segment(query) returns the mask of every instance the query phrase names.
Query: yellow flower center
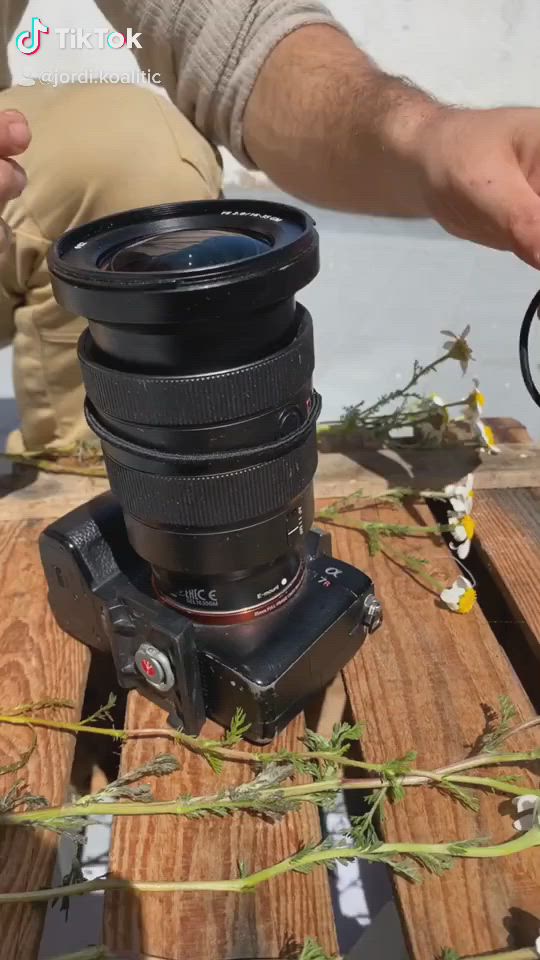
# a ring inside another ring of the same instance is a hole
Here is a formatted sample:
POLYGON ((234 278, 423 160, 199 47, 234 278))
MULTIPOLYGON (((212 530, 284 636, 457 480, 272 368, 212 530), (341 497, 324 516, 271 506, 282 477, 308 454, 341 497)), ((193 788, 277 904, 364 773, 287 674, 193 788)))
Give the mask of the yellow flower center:
POLYGON ((486 402, 484 394, 480 390, 475 389, 469 396, 467 400, 468 406, 473 410, 481 410, 485 406, 486 402))
POLYGON ((472 357, 472 349, 464 338, 458 337, 452 345, 449 351, 448 356, 459 361, 468 362, 472 357))
POLYGON ((495 440, 493 431, 491 427, 484 425, 484 434, 487 445, 490 448, 495 446, 495 440))
POLYGON ((477 594, 475 589, 469 588, 461 596, 458 603, 460 614, 468 614, 474 607, 477 600, 477 594))
POLYGON ((470 515, 466 515, 460 522, 460 524, 464 529, 468 540, 472 540, 473 536, 474 536, 476 524, 474 519, 470 515))

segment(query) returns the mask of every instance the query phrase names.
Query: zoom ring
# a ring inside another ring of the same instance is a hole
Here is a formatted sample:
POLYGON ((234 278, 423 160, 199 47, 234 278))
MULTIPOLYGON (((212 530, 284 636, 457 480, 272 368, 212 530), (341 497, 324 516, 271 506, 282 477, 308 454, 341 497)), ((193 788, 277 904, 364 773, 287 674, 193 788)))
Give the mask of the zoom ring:
POLYGON ((151 426, 188 426, 225 422, 256 415, 264 411, 277 408, 289 402, 311 379, 314 367, 314 351, 312 319, 307 310, 298 304, 296 308, 299 319, 298 333, 294 341, 270 357, 233 370, 192 376, 169 376, 128 373, 106 367, 97 361, 90 333, 86 330, 79 340, 79 356, 87 395, 95 408, 108 417, 151 426))
POLYGON ((125 467, 115 459, 115 451, 107 442, 103 444, 111 487, 129 513, 147 523, 171 524, 171 517, 177 525, 188 528, 204 528, 237 524, 276 513, 288 505, 306 489, 312 481, 317 466, 317 442, 315 426, 301 445, 272 461, 251 465, 235 471, 203 476, 159 475, 125 467))

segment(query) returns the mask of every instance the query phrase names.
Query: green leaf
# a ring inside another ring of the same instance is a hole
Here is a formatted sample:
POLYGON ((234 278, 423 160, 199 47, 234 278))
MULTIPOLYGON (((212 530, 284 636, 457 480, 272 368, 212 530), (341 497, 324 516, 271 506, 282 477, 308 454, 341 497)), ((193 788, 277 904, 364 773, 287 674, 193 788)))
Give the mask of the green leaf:
POLYGON ((450 948, 444 948, 442 951, 438 960, 461 960, 460 955, 454 950, 450 948))
POLYGON ((440 876, 452 868, 454 864, 451 856, 438 853, 425 853, 421 854, 411 854, 412 858, 423 867, 437 876, 440 876))
POLYGON ((372 793, 365 798, 365 802, 368 806, 367 812, 360 816, 355 816, 351 817, 351 828, 350 833, 356 846, 371 846, 380 842, 375 823, 376 815, 382 822, 384 815, 384 802, 389 787, 385 787, 372 793))
POLYGON ((205 752, 204 756, 213 771, 216 775, 220 775, 222 773, 224 766, 224 761, 210 752, 205 752))
POLYGON ((421 883, 421 878, 415 864, 409 860, 405 859, 396 860, 396 859, 386 859, 382 860, 390 867, 395 874, 404 878, 413 883, 421 883))
POLYGON ((34 730, 32 728, 32 742, 29 748, 20 755, 19 759, 9 764, 0 767, 0 775, 11 774, 17 772, 26 766, 37 745, 37 736, 34 730))
POLYGON ((490 843, 490 838, 475 838, 465 841, 458 841, 448 845, 448 855, 453 856, 460 857, 470 849, 484 846, 490 843))
POLYGON ((106 720, 113 725, 113 718, 111 712, 117 701, 116 694, 110 693, 107 703, 99 708, 97 711, 79 722, 81 726, 92 724, 99 720, 106 720))
POLYGON ((222 741, 222 746, 233 746, 242 740, 242 739, 249 730, 251 725, 247 720, 245 712, 242 707, 237 707, 234 714, 229 728, 222 741))
POLYGON ((333 752, 333 747, 331 741, 314 731, 306 729, 304 735, 300 738, 302 743, 307 747, 308 751, 313 752, 333 752))
POLYGON ((333 960, 329 956, 315 940, 309 937, 305 942, 302 951, 298 960, 333 960))
POLYGON ((478 812, 480 808, 480 802, 478 797, 470 790, 459 786, 447 780, 443 779, 432 784, 438 789, 450 795, 454 798, 466 808, 474 812, 478 812))
POLYGON ((346 722, 334 725, 330 742, 333 749, 343 751, 349 749, 351 743, 357 742, 362 738, 365 728, 364 724, 358 723, 352 725, 346 722))
POLYGON ((478 747, 479 752, 495 752, 510 732, 517 714, 516 708, 508 696, 504 695, 499 697, 498 706, 498 710, 491 709, 488 718, 488 727, 486 732, 480 740, 478 747))
POLYGON ((402 757, 388 762, 385 765, 382 773, 383 777, 392 778, 409 774, 413 765, 417 758, 417 753, 413 751, 410 751, 402 757))

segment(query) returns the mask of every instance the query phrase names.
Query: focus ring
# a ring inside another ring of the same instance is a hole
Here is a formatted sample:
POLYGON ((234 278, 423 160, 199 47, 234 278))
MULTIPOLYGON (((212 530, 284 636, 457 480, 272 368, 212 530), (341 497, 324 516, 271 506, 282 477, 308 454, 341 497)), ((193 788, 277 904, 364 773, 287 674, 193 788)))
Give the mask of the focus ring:
POLYGON ((314 367, 314 352, 312 320, 307 310, 298 304, 296 308, 299 319, 298 334, 292 343, 266 359, 229 371, 191 376, 169 376, 129 373, 111 369, 97 362, 90 333, 86 330, 79 340, 79 356, 87 395, 96 409, 107 417, 150 426, 191 426, 235 420, 285 405, 311 380, 314 367))
POLYGON ((112 489, 128 513, 148 523, 174 524, 188 528, 200 528, 231 525, 270 515, 283 509, 304 491, 312 481, 317 465, 317 442, 315 427, 302 444, 275 460, 224 473, 199 476, 164 476, 127 468, 114 459, 115 450, 104 444, 108 475, 112 489))

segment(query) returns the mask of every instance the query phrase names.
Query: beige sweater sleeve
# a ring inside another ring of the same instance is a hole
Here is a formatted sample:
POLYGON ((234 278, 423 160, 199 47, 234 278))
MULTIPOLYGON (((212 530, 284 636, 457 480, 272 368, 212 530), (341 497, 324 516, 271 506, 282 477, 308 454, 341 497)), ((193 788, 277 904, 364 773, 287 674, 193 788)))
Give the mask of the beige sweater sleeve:
POLYGON ((263 63, 278 42, 296 29, 307 24, 322 23, 338 26, 327 8, 317 0, 98 0, 98 4, 118 29, 129 26, 142 32, 140 51, 135 51, 141 65, 159 72, 170 96, 185 115, 213 142, 228 147, 238 160, 249 166, 253 166, 243 146, 243 117, 247 101, 263 63))

